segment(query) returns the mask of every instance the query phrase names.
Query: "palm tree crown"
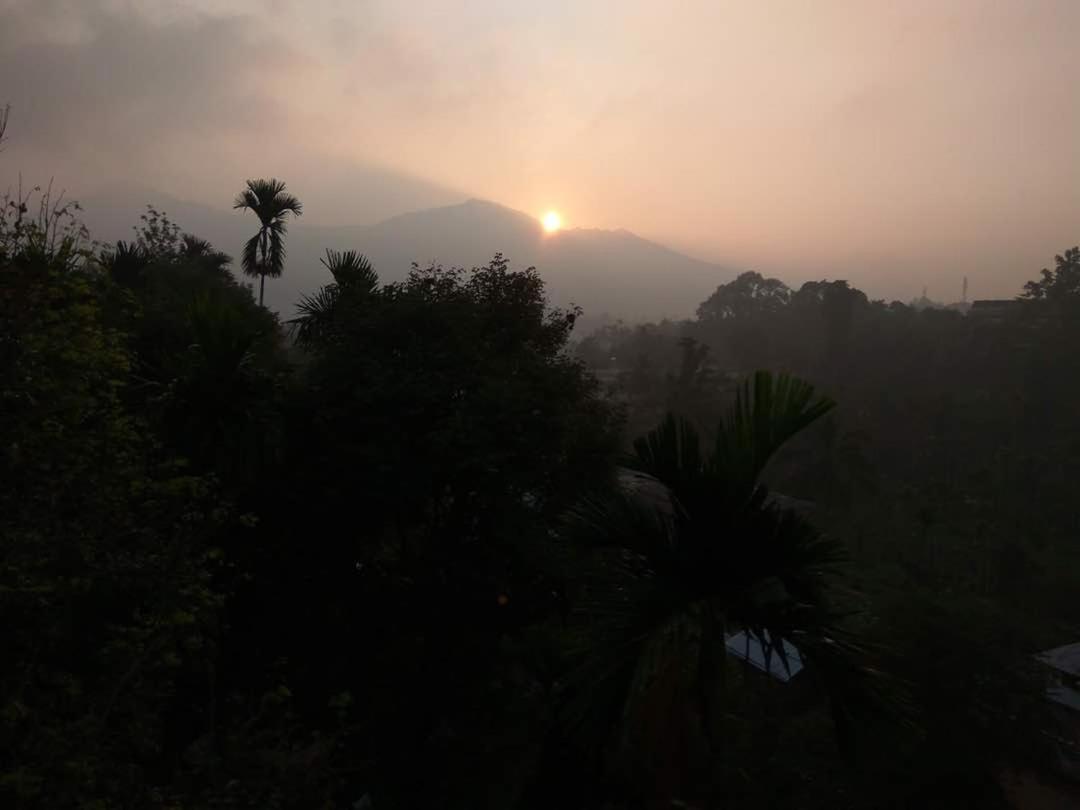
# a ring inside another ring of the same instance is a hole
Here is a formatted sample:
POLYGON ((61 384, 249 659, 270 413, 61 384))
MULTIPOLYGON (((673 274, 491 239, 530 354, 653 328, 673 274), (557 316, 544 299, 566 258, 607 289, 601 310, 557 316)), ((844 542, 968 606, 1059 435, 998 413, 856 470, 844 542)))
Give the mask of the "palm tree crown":
POLYGON ((612 496, 584 502, 569 515, 568 534, 593 552, 598 566, 585 576, 578 608, 582 666, 567 685, 572 722, 602 729, 614 714, 626 720, 648 706, 671 705, 659 692, 697 695, 696 714, 707 739, 721 725, 726 642, 738 633, 760 645, 779 667, 791 673, 788 651, 797 646, 800 660, 822 677, 842 736, 851 710, 874 690, 861 663, 860 643, 846 629, 836 602, 835 569, 844 560, 843 548, 772 496, 760 479, 769 461, 783 445, 830 410, 834 403, 816 395, 812 386, 793 377, 758 372, 741 387, 728 417, 718 424, 710 443, 688 422, 670 415, 653 431, 636 441, 622 488, 612 496))
POLYGON ((227 253, 217 250, 209 241, 185 232, 181 237, 179 248, 179 258, 195 262, 209 270, 218 273, 226 273, 232 259, 227 253))
POLYGON ((378 286, 378 276, 370 262, 365 256, 353 250, 342 252, 327 249, 325 258, 319 260, 335 278, 333 282, 324 286, 313 295, 303 295, 297 306, 297 316, 288 322, 295 332, 297 342, 302 346, 310 347, 328 338, 331 330, 334 311, 344 294, 356 299, 363 299, 373 294, 378 286))
POLYGON ((288 193, 284 181, 273 179, 247 180, 246 188, 236 197, 234 209, 252 210, 259 219, 260 225, 258 232, 246 242, 243 251, 241 265, 245 275, 260 278, 260 306, 263 302, 265 276, 280 277, 284 269, 285 252, 286 216, 290 213, 297 217, 302 214, 302 204, 297 197, 288 193))

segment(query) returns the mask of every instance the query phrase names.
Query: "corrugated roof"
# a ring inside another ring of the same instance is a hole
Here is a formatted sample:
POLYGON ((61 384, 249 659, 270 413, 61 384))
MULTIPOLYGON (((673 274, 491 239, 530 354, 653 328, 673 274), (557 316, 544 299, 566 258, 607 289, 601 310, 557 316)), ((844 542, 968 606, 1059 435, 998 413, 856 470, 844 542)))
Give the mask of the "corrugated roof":
POLYGON ((781 640, 783 653, 770 639, 767 631, 763 631, 764 643, 756 634, 741 631, 728 636, 725 643, 728 653, 784 682, 789 681, 803 669, 804 665, 800 652, 795 646, 786 640, 781 640))
POLYGON ((1056 670, 1080 677, 1080 642, 1045 650, 1036 657, 1056 670))

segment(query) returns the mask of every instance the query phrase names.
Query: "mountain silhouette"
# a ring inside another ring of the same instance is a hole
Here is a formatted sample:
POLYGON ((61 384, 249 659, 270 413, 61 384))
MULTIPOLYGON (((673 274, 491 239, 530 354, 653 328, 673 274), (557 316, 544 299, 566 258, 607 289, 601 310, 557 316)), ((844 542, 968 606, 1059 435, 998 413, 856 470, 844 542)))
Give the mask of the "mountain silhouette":
MULTIPOLYGON (((266 305, 291 318, 297 299, 331 280, 319 259, 325 249, 356 249, 370 258, 383 282, 401 280, 413 264, 472 267, 486 264, 497 251, 507 257, 515 269, 535 266, 546 282, 550 298, 556 306, 579 305, 584 309, 584 327, 615 318, 630 320, 686 317, 720 284, 735 275, 722 266, 694 259, 624 230, 568 229, 548 234, 533 216, 489 201, 470 199, 462 203, 404 213, 369 225, 328 227, 306 224, 304 218, 288 224, 286 274, 267 283, 266 305)), ((85 218, 96 238, 107 241, 132 238, 131 228, 149 200, 185 230, 196 233, 236 258, 244 241, 254 233, 255 221, 242 213, 218 209, 157 194, 139 198, 122 191, 85 201, 85 218)))

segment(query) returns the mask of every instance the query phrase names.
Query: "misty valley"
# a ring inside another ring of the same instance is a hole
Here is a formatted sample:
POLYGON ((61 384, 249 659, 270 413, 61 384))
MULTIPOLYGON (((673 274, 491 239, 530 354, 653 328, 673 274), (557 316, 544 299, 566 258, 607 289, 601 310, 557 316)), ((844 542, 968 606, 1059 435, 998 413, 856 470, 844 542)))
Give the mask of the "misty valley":
POLYGON ((9 810, 1042 810, 1080 809, 1080 404, 1080 57, 1076 0, 651 2, 309 0, 0 0, 0 809, 9 810))

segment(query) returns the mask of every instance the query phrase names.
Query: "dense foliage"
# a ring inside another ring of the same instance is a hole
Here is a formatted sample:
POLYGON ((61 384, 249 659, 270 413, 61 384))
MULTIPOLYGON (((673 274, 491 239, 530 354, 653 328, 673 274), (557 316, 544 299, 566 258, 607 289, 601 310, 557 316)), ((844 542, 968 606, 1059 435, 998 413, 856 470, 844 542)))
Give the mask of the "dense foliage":
MULTIPOLYGON (((149 207, 130 241, 99 247, 78 224, 76 208, 43 194, 7 199, 0 217, 0 647, 0 802, 6 807, 157 808, 671 807, 922 807, 991 806, 1001 800, 1000 773, 1038 765, 1047 729, 1030 654, 1076 628, 1076 512, 1069 499, 1080 447, 1071 401, 1078 392, 1075 249, 1028 287, 1025 303, 984 315, 883 305, 841 281, 811 283, 796 291, 752 273, 720 287, 691 322, 608 328, 570 347, 577 311, 551 309, 536 270, 514 271, 502 256, 475 270, 416 266, 405 281, 386 285, 359 252, 326 253, 327 286, 298 303, 296 318, 282 325, 233 275, 230 258, 149 207), (737 633, 763 647, 769 675, 733 656, 726 641, 737 633)), ((261 281, 284 267, 283 213, 300 209, 281 184, 255 182, 238 201, 260 216, 241 268, 261 281)))
MULTIPOLYGON (((755 367, 791 372, 818 385, 841 405, 798 439, 790 454, 772 468, 773 482, 787 494, 814 504, 814 522, 843 541, 851 558, 849 580, 871 604, 864 642, 881 643, 889 673, 902 680, 919 728, 918 744, 897 742, 894 750, 918 751, 889 764, 883 780, 907 786, 892 802, 949 807, 999 802, 1002 763, 1049 762, 1039 729, 1048 729, 1030 656, 1039 650, 1076 641, 1080 618, 1075 597, 1080 584, 1074 487, 1080 460, 1080 427, 1072 404, 1080 393, 1080 341, 1075 248, 1067 251, 1015 300, 933 307, 872 300, 843 281, 809 282, 793 292, 780 281, 749 273, 719 287, 691 321, 609 326, 583 338, 577 350, 625 405, 632 430, 641 430, 670 408, 706 428, 717 403, 730 399, 735 381, 755 367)), ((860 771, 875 772, 864 756, 860 771)))

